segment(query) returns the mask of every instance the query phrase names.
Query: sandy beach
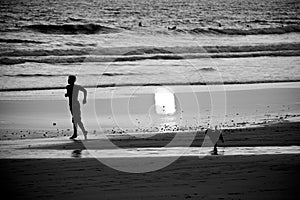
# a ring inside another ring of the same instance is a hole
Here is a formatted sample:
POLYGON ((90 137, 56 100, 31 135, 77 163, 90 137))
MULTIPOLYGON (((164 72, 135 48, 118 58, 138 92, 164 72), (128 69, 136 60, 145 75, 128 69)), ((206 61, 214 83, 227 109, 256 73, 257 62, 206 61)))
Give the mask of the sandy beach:
MULTIPOLYGON (((15 199, 120 199, 184 199, 295 199, 299 197, 299 193, 296 187, 299 176, 298 168, 300 164, 299 153, 300 140, 299 131, 299 84, 283 84, 260 85, 226 86, 227 106, 226 114, 220 127, 226 143, 218 142, 218 155, 211 155, 212 147, 206 149, 202 147, 206 123, 195 124, 193 117, 195 112, 189 108, 191 93, 187 92, 181 87, 173 88, 174 93, 181 103, 181 109, 185 111, 185 119, 190 119, 177 130, 171 130, 167 129, 155 131, 157 129, 137 129, 134 123, 127 127, 128 132, 119 132, 112 128, 98 128, 94 118, 93 104, 83 108, 86 123, 89 131, 89 139, 85 141, 81 135, 75 141, 67 139, 72 133, 66 101, 58 100, 60 91, 49 100, 38 99, 32 100, 27 95, 20 96, 18 100, 1 100, 1 139, 0 162, 1 169, 2 191, 15 199), (106 163, 139 163, 139 159, 149 162, 160 162, 175 157, 179 157, 161 169, 145 173, 127 173, 108 167, 106 163), (107 138, 113 143, 114 147, 106 143, 107 138), (175 137, 181 138, 177 142, 171 143, 175 137), (192 139, 187 151, 186 144, 192 139), (22 128, 25 120, 27 125, 22 128), (54 127, 53 121, 57 123, 54 127)), ((117 94, 119 109, 115 117, 119 120, 128 120, 123 117, 122 105, 130 100, 136 105, 131 111, 147 111, 153 97, 152 89, 144 88, 132 97, 127 95, 129 90, 120 90, 117 94)), ((210 105, 206 90, 199 86, 195 88, 196 99, 201 100, 203 106, 200 110, 205 111, 210 105)), ((104 110, 106 105, 111 101, 109 96, 100 98, 95 95, 93 101, 104 110)), ((107 108, 101 119, 108 117, 111 113, 107 108)), ((133 117, 140 117, 141 113, 134 112, 133 117)), ((207 118, 210 112, 206 111, 202 119, 207 118)), ((107 127, 112 126, 106 121, 107 127)), ((157 122, 159 129, 161 124, 157 122)))

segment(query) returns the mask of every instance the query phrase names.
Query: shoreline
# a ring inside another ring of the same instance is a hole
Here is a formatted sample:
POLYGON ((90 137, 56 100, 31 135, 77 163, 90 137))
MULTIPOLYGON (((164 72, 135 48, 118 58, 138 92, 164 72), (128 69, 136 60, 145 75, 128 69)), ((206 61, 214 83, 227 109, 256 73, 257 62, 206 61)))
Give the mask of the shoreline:
MULTIPOLYGON (((114 144, 121 148, 132 148, 155 147, 162 147, 169 145, 168 147, 184 147, 186 143, 186 140, 193 140, 189 147, 201 147, 205 136, 205 130, 174 131, 156 132, 115 133, 109 133, 93 132, 88 134, 88 140, 85 141, 81 132, 76 140, 70 140, 69 138, 72 134, 71 130, 37 130, 36 134, 34 130, 14 129, 1 129, 1 133, 0 144, 13 147, 14 142, 18 146, 23 143, 24 149, 44 149, 39 144, 43 145, 49 143, 55 146, 49 149, 85 149, 84 144, 86 143, 105 144, 105 140, 109 140, 114 144), (175 136, 181 138, 180 140, 170 146, 169 143, 173 140, 175 136), (32 142, 32 145, 26 146, 32 142)), ((218 142, 218 147, 248 147, 271 146, 285 146, 300 145, 300 135, 298 134, 300 130, 300 122, 290 122, 286 121, 272 124, 266 124, 261 126, 251 127, 246 127, 231 129, 221 129, 225 141, 224 143, 218 142)), ((101 147, 96 147, 96 149, 105 149, 105 145, 101 147)))
MULTIPOLYGON (((175 93, 198 92, 219 91, 224 90, 225 92, 229 91, 248 90, 262 89, 289 88, 300 88, 300 81, 296 80, 288 80, 281 82, 269 82, 237 84, 234 83, 230 84, 206 84, 200 85, 187 83, 183 85, 177 85, 172 83, 169 85, 163 85, 158 84, 148 85, 142 85, 138 86, 130 85, 122 87, 115 86, 112 84, 108 84, 113 87, 101 87, 87 86, 88 94, 90 99, 103 99, 112 98, 112 95, 109 93, 119 93, 123 95, 129 94, 133 92, 138 95, 141 94, 151 94, 155 92, 155 88, 160 87, 166 87, 171 89, 175 93), (104 95, 99 95, 102 93, 104 95), (189 90, 186 89, 189 88, 189 90)), ((32 90, 29 87, 28 90, 24 90, 21 88, 12 89, 12 91, 4 91, 7 89, 0 89, 0 101, 7 100, 65 100, 64 95, 65 91, 65 87, 60 87, 56 88, 35 88, 38 90, 32 90)))

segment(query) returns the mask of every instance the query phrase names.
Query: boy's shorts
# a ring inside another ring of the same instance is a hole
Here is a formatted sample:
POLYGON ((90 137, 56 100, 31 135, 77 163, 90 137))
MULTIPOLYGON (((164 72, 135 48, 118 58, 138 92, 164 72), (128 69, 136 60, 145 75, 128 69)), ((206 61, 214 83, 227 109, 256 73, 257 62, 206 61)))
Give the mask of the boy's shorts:
POLYGON ((73 105, 69 105, 70 107, 71 112, 72 116, 72 121, 74 124, 74 120, 77 121, 81 121, 81 114, 80 105, 79 101, 76 101, 71 104, 73 105))

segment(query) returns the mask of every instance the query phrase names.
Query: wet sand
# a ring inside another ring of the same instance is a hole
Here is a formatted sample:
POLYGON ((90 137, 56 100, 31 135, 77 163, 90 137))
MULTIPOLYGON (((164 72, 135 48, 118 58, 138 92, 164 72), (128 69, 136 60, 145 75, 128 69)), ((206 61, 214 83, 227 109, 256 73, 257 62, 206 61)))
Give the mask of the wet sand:
POLYGON ((148 173, 136 174, 121 172, 112 169, 105 166, 95 159, 21 159, 17 160, 7 159, 1 159, 0 170, 6 173, 1 173, 2 195, 7 194, 13 199, 120 199, 259 199, 298 199, 300 194, 298 188, 300 159, 299 154, 293 155, 284 154, 284 155, 243 156, 207 157, 200 159, 197 157, 182 157, 174 163, 167 167, 157 171, 148 173))
MULTIPOLYGON (((119 134, 110 136, 112 141, 123 149, 115 152, 104 146, 98 146, 100 138, 95 136, 86 141, 78 140, 69 140, 65 137, 58 137, 41 139, 1 140, 1 156, 0 163, 2 191, 15 199, 125 199, 255 199, 259 198, 268 199, 298 199, 300 194, 297 188, 299 177, 300 158, 299 143, 299 123, 283 123, 270 126, 247 129, 229 130, 225 131, 225 143, 219 149, 221 154, 200 156, 198 149, 203 133, 197 133, 195 141, 191 147, 191 151, 166 167, 156 171, 145 173, 128 173, 115 170, 105 165, 87 152, 85 143, 97 141, 93 149, 104 159, 124 163, 130 163, 130 159, 139 159, 132 154, 134 150, 141 159, 146 158, 151 162, 151 158, 167 159, 169 157, 158 157, 163 152, 160 147, 172 139, 171 135, 166 133, 145 139, 135 139, 131 136, 119 134), (266 148, 263 141, 272 146, 266 148), (130 157, 125 154, 128 149, 130 157)), ((174 147, 170 147, 168 156, 173 156, 182 153, 180 149, 181 143, 177 143, 174 147)))

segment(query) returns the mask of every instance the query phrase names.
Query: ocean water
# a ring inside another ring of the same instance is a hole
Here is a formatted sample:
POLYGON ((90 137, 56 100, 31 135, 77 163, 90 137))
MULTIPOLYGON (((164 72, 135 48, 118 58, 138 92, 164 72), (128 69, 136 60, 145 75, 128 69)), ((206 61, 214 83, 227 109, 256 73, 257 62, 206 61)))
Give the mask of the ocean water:
POLYGON ((0 76, 1 92, 25 90, 33 91, 39 89, 59 89, 65 87, 68 74, 74 74, 78 76, 78 82, 84 86, 101 87, 157 85, 161 84, 172 85, 202 85, 212 83, 236 84, 270 82, 300 81, 300 2, 296 0, 151 0, 120 0, 116 1, 104 0, 93 1, 85 0, 60 0, 52 1, 38 0, 34 1, 24 0, 14 0, 8 1, 0 0, 0 76))

